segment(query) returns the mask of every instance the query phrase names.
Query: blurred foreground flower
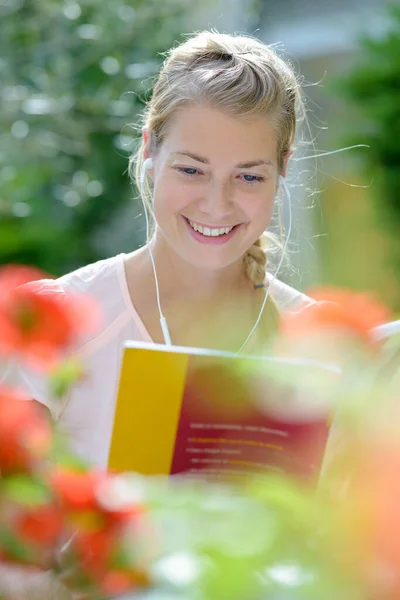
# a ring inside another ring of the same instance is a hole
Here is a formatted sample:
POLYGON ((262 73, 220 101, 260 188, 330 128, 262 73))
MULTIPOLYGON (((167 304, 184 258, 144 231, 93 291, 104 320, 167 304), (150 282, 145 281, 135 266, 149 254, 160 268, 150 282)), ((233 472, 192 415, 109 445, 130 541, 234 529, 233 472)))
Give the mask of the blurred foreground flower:
POLYGON ((24 394, 0 385, 0 476, 8 473, 29 472, 38 466, 42 466, 40 462, 47 458, 52 441, 52 431, 51 426, 37 406, 24 394))
POLYGON ((105 595, 115 595, 148 585, 148 559, 142 543, 142 552, 138 554, 139 538, 146 534, 146 511, 144 506, 140 505, 131 498, 129 502, 123 499, 118 492, 118 487, 113 486, 114 476, 94 471, 80 471, 55 467, 50 476, 52 488, 65 517, 65 522, 71 534, 71 540, 69 546, 69 560, 80 566, 82 589, 89 585, 89 590, 95 588, 105 595))
POLYGON ((282 319, 281 331, 277 341, 277 353, 287 355, 311 358, 322 362, 327 361, 342 365, 349 361, 357 360, 361 357, 374 358, 379 350, 381 343, 376 340, 374 333, 374 328, 390 320, 390 312, 386 306, 371 295, 364 293, 357 293, 341 289, 322 288, 309 291, 310 296, 317 301, 298 313, 287 313, 282 319))
POLYGON ((47 570, 53 567, 56 548, 64 531, 64 521, 62 513, 52 497, 51 490, 40 477, 24 474, 10 475, 0 480, 0 553, 2 560, 47 570))
MULTIPOLYGON (((346 443, 334 449, 333 467, 327 483, 316 488, 300 484, 284 474, 271 474, 239 484, 212 484, 183 477, 172 479, 108 474, 91 469, 64 450, 58 432, 52 432, 48 417, 18 390, 0 387, 0 561, 53 569, 57 574, 71 569, 77 574, 78 590, 97 600, 126 593, 139 600, 142 588, 151 588, 152 598, 165 597, 206 600, 284 599, 289 600, 362 600, 400 598, 400 520, 397 506, 400 493, 400 446, 397 433, 400 425, 400 411, 393 408, 389 419, 392 436, 388 445, 388 421, 380 417, 397 394, 393 385, 386 391, 383 378, 371 386, 371 369, 359 369, 360 359, 372 366, 381 352, 370 329, 390 318, 385 308, 361 294, 325 289, 313 295, 321 302, 283 320, 283 330, 277 341, 277 353, 345 365, 348 373, 343 379, 336 369, 274 370, 275 382, 287 384, 282 398, 272 386, 261 394, 256 374, 252 373, 252 394, 269 399, 281 418, 301 417, 320 416, 343 399, 357 418, 344 421, 340 413, 336 419, 337 428, 345 432, 346 443), (58 562, 60 540, 69 542, 58 562), (282 408, 289 386, 292 401, 282 408), (371 407, 367 419, 364 413, 367 404, 371 407), (330 493, 335 486, 341 493, 330 493), (321 397, 323 386, 329 390, 321 397)), ((9 267, 0 272, 0 350, 6 358, 24 359, 47 370, 81 334, 98 324, 98 311, 89 300, 66 296, 56 282, 31 282, 43 278, 39 272, 21 267, 9 267)), ((74 378, 81 376, 79 363, 74 359, 62 362, 57 372, 52 372, 51 386, 56 396, 63 395, 74 378)), ((221 385, 213 403, 225 395, 227 386, 221 385)))
POLYGON ((44 282, 37 279, 43 279, 45 275, 36 269, 11 265, 3 268, 0 272, 0 353, 6 357, 12 355, 29 363, 36 368, 47 369, 60 359, 63 351, 67 350, 81 334, 95 331, 101 321, 98 307, 92 300, 83 295, 76 297, 65 294, 55 281, 48 280, 44 282))
POLYGON ((390 320, 390 312, 386 306, 371 295, 364 293, 357 293, 340 289, 320 288, 309 292, 311 296, 316 302, 299 313, 288 313, 283 319, 282 331, 284 335, 298 336, 305 335, 317 330, 322 334, 329 332, 339 331, 344 336, 358 337, 366 343, 373 344, 375 340, 373 333, 374 328, 390 320))
POLYGON ((348 480, 347 492, 345 500, 348 506, 348 514, 359 520, 359 525, 356 534, 362 551, 360 563, 363 567, 363 574, 367 586, 371 591, 371 598, 395 599, 400 598, 400 448, 398 437, 394 438, 391 431, 378 430, 374 432, 365 432, 353 450, 353 455, 347 454, 347 469, 342 469, 342 476, 348 480))

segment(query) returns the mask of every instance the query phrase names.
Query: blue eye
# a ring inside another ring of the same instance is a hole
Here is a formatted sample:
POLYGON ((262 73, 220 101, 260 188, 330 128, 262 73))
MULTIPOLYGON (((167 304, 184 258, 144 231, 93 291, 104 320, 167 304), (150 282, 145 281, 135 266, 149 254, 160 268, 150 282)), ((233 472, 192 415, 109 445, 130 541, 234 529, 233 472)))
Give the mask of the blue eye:
POLYGON ((198 174, 198 170, 196 168, 182 167, 178 167, 177 169, 178 171, 190 176, 192 176, 198 174))
POLYGON ((243 174, 243 179, 248 183, 254 183, 263 182, 265 178, 260 176, 248 174, 243 174))

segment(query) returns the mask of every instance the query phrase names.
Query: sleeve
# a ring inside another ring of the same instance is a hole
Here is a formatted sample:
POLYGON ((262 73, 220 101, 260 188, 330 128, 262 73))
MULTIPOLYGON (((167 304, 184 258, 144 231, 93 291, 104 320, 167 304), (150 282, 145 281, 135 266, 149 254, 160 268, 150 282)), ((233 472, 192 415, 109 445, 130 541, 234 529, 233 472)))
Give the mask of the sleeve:
MULTIPOLYGON (((52 394, 48 373, 37 370, 29 366, 22 360, 12 357, 6 361, 4 372, 0 373, 0 382, 12 387, 16 387, 26 394, 29 398, 37 401, 48 408, 54 421, 58 420, 69 399, 68 393, 61 399, 52 394)), ((62 295, 66 293, 58 281, 49 279, 38 282, 40 286, 38 289, 40 293, 56 293, 62 295)))
POLYGON ((346 499, 347 491, 351 481, 351 474, 343 474, 343 460, 351 450, 352 439, 348 431, 343 428, 339 423, 337 418, 334 418, 329 435, 319 475, 318 485, 329 490, 334 496, 337 501, 342 501, 346 499))
POLYGON ((48 375, 32 369, 24 364, 18 363, 7 364, 5 372, 1 378, 0 382, 4 383, 8 385, 22 390, 30 399, 35 400, 47 407, 51 414, 53 421, 57 422, 69 400, 69 392, 62 398, 57 398, 52 394, 48 379, 48 375))
POLYGON ((393 321, 384 324, 375 328, 373 331, 375 339, 379 340, 383 339, 396 338, 399 345, 400 343, 400 320, 393 321))
MULTIPOLYGON (((271 290, 271 296, 275 301, 280 311, 287 312, 299 312, 305 308, 316 302, 312 298, 279 280, 275 279, 272 283, 271 290)), ((272 276, 268 277, 268 278, 271 283, 272 276)))

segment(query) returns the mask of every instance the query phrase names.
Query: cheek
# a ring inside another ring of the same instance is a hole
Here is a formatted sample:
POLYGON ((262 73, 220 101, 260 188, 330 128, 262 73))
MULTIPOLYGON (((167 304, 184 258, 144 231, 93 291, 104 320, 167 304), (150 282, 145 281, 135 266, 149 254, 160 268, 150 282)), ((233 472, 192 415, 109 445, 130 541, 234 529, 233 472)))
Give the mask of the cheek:
POLYGON ((180 213, 188 206, 196 202, 202 194, 198 185, 193 185, 193 182, 187 182, 182 178, 172 172, 164 171, 160 175, 156 181, 156 185, 154 191, 154 212, 158 211, 161 213, 180 213))
POLYGON ((270 193, 269 194, 255 197, 250 197, 246 199, 243 209, 249 220, 250 221, 257 222, 257 221, 264 224, 268 224, 271 219, 273 213, 274 205, 274 195, 270 193))
POLYGON ((153 203, 154 201, 154 212, 156 216, 166 214, 179 213, 185 205, 185 197, 187 196, 184 189, 178 184, 170 179, 165 179, 164 181, 160 181, 154 190, 153 203))

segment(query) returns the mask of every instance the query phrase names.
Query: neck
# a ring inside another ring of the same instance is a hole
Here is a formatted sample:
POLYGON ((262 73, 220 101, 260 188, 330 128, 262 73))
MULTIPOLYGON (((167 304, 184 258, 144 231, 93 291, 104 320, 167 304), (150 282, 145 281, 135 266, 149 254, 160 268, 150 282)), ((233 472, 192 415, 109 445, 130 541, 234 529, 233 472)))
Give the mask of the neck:
MULTIPOLYGON (((167 320, 172 340, 177 345, 213 348, 235 351, 241 346, 258 316, 264 297, 264 290, 256 290, 246 277, 242 259, 216 272, 194 267, 163 244, 158 244, 155 239, 151 246, 156 267, 162 311, 167 320)), ((125 265, 129 290, 134 304, 153 340, 163 343, 156 300, 154 275, 150 257, 149 248, 146 246, 130 255, 125 265)), ((258 336, 254 336, 253 343, 258 336)))

